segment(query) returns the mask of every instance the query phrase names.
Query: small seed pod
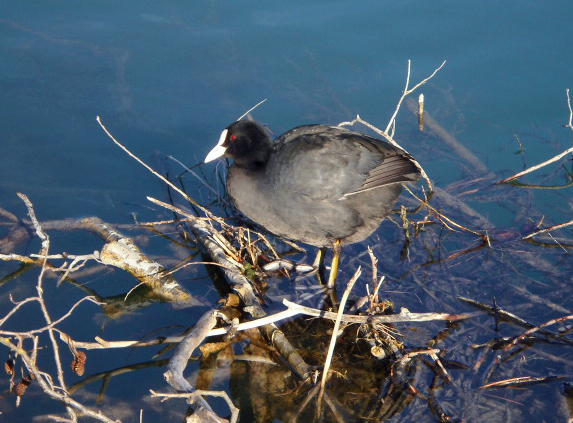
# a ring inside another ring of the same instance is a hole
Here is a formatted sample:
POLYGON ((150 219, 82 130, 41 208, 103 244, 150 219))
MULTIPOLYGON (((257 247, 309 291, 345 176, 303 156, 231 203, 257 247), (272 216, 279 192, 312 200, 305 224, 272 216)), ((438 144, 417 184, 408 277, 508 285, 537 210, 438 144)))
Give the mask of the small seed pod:
POLYGON ((71 367, 74 373, 75 373, 79 376, 83 376, 85 370, 86 354, 82 351, 78 351, 74 358, 74 359, 71 364, 71 367))
POLYGON ((15 394, 16 395, 20 397, 24 395, 28 385, 22 381, 13 387, 13 391, 15 394))
POLYGON ((5 363, 4 367, 7 374, 9 375, 13 375, 14 373, 14 362, 12 359, 8 359, 5 363))

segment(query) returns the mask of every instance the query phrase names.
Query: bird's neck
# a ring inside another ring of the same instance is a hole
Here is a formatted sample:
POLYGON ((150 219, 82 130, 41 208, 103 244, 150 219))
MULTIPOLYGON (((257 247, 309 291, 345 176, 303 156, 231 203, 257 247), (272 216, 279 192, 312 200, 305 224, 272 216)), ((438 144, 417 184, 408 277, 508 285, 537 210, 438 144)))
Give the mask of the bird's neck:
POLYGON ((262 171, 265 169, 270 157, 272 149, 271 144, 265 145, 258 149, 250 151, 249 154, 239 157, 234 157, 235 164, 240 167, 247 169, 251 171, 262 171))

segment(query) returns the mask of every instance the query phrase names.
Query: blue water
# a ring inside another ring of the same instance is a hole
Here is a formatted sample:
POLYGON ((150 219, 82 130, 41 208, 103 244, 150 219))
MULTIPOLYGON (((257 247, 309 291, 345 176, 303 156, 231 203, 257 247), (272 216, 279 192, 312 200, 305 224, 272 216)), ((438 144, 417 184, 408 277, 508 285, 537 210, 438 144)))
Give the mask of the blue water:
MULTIPOLYGON (((490 1, 484 2, 428 1, 294 1, 288 2, 244 1, 51 1, 0 2, 0 134, 3 150, 0 160, 0 206, 24 217, 25 209, 14 193, 23 191, 30 197, 41 220, 96 215, 109 222, 130 223, 129 213, 136 211, 141 220, 155 220, 158 214, 144 198, 148 195, 166 200, 165 187, 110 142, 96 122, 97 115, 120 141, 159 171, 179 174, 178 166, 162 159, 169 154, 190 165, 201 162, 225 126, 263 99, 268 100, 253 113, 254 118, 266 124, 277 134, 304 123, 340 123, 358 115, 384 129, 404 88, 408 59, 412 61, 411 84, 422 80, 446 59, 446 66, 420 91, 426 95, 426 110, 450 133, 500 178, 521 170, 524 165, 515 136, 524 144, 526 166, 533 165, 571 147, 572 131, 562 127, 568 120, 565 89, 573 86, 573 64, 570 3, 559 1, 490 1)), ((456 159, 445 146, 416 132, 417 120, 404 107, 398 116, 396 134, 441 188, 461 179, 480 176, 451 165, 456 159)), ((570 220, 570 191, 532 194, 536 218, 544 214, 552 224, 570 220)), ((477 200, 473 205, 498 226, 516 231, 513 211, 477 200)), ((207 200, 206 192, 189 178, 185 186, 198 200, 207 200)), ((79 242, 65 249, 88 253, 96 247, 79 242)), ((556 165, 528 178, 533 184, 560 167, 556 165)), ((211 179, 213 165, 204 168, 211 179)))
MULTIPOLYGON (((529 131, 533 125, 543 133, 555 133, 559 144, 551 151, 533 140, 528 146, 532 163, 566 146, 569 135, 559 127, 566 122, 565 88, 571 85, 571 62, 567 4, 560 2, 495 2, 458 5, 454 2, 361 2, 360 6, 342 2, 293 2, 279 6, 264 2, 163 2, 102 2, 91 3, 35 2, 2 4, 0 82, 3 95, 0 117, 5 149, 3 167, 6 178, 1 191, 9 205, 17 203, 12 193, 20 188, 36 198, 37 204, 51 203, 44 211, 51 217, 62 217, 60 206, 69 215, 99 214, 108 219, 128 210, 121 202, 144 202, 142 193, 148 193, 152 178, 110 144, 94 120, 100 114, 105 124, 136 153, 148 157, 154 151, 171 154, 190 164, 202 158, 221 129, 263 98, 269 101, 254 114, 278 134, 298 124, 313 122, 337 123, 359 115, 384 128, 404 85, 408 58, 412 60, 412 81, 419 81, 446 59, 447 66, 424 89, 428 112, 449 114, 440 121, 495 172, 516 169, 522 161, 510 153, 516 146, 510 131, 529 131), (93 197, 111 195, 109 203, 93 197), (120 209, 107 214, 112 206, 120 209)), ((440 165, 434 170, 431 157, 420 158, 436 181, 450 182, 440 165)), ((398 134, 412 129, 405 110, 398 118, 398 134)), ((405 146, 415 153, 415 144, 405 146)))

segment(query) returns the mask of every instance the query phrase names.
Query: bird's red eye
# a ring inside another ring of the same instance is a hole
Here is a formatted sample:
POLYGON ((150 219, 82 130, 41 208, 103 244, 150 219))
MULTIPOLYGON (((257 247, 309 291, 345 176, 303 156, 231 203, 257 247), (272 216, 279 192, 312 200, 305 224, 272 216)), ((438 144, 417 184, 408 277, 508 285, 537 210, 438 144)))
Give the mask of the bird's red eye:
POLYGON ((237 139, 236 135, 231 135, 230 138, 231 141, 235 141, 237 139))

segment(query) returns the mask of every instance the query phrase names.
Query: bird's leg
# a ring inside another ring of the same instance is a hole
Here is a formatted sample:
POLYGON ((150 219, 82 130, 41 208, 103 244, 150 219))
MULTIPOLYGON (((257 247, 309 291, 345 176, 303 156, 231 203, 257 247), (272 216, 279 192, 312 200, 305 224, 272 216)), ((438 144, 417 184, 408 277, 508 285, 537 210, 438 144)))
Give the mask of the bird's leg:
POLYGON ((337 276, 339 261, 340 256, 341 252, 341 244, 340 240, 336 240, 332 247, 333 255, 331 268, 327 285, 327 288, 331 289, 335 287, 335 284, 337 276))

